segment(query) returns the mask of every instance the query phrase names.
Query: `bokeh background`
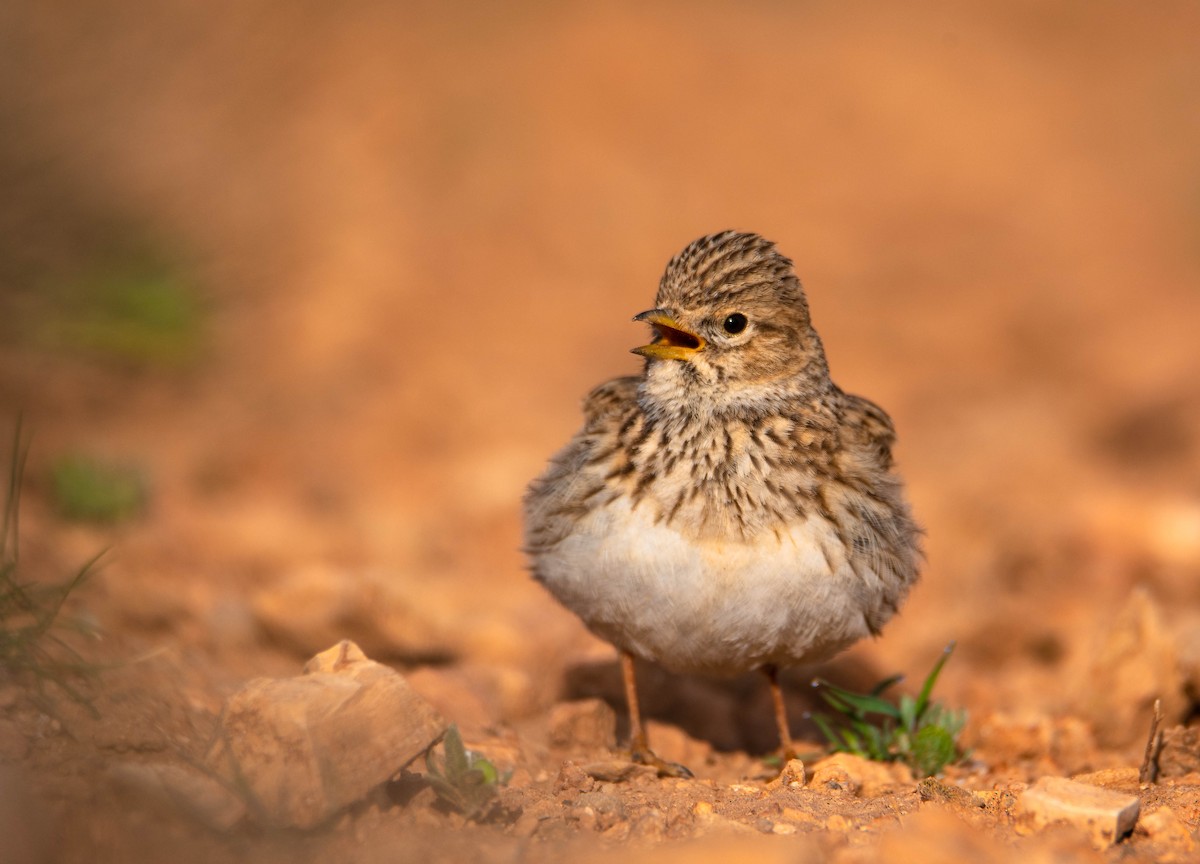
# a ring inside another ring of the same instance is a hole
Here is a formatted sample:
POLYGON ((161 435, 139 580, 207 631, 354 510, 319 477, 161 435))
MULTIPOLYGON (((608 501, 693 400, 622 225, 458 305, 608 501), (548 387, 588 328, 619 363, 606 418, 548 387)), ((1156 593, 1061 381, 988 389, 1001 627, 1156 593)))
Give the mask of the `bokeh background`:
POLYGON ((103 566, 78 599, 117 652, 158 651, 195 704, 217 706, 224 687, 250 674, 281 674, 343 634, 414 673, 433 662, 460 674, 463 723, 517 722, 562 697, 571 669, 612 656, 526 577, 520 551, 519 500, 525 484, 578 425, 581 396, 598 381, 639 368, 627 351, 645 336, 629 318, 649 306, 666 259, 699 235, 727 228, 761 232, 796 261, 838 383, 887 407, 899 427, 899 460, 927 538, 928 567, 908 606, 882 639, 851 652, 863 673, 921 672, 951 638, 960 644, 943 686, 970 709, 1060 712, 1087 705, 1080 691, 1110 630, 1134 603, 1147 627, 1183 632, 1200 616, 1200 31, 1200 6, 1188 2, 480 4, 472 3, 9 3, 0 10, 0 398, 6 425, 22 413, 32 444, 22 516, 27 566, 46 579, 111 545, 103 566))

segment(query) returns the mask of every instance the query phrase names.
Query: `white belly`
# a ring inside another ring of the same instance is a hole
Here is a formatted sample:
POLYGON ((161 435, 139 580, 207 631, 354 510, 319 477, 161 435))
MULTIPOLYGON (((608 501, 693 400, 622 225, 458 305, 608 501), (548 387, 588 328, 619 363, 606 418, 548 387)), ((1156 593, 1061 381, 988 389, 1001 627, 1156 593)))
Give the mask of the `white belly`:
POLYGON ((778 537, 767 535, 751 543, 688 540, 672 528, 653 522, 646 507, 631 511, 627 501, 619 499, 585 517, 574 533, 538 557, 538 571, 549 590, 596 633, 622 649, 676 671, 734 675, 765 664, 791 665, 822 660, 869 633, 864 611, 880 593, 877 574, 852 570, 832 525, 815 515, 778 537))

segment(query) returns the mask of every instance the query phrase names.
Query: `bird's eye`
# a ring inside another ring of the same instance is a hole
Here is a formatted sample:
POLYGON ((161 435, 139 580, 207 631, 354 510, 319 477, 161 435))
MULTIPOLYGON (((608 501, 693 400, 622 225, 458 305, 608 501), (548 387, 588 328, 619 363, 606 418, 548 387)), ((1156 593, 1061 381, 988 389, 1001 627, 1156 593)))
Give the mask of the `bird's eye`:
POLYGON ((741 332, 746 328, 748 321, 745 315, 738 313, 734 313, 726 317, 723 323, 723 329, 730 334, 736 334, 741 332))

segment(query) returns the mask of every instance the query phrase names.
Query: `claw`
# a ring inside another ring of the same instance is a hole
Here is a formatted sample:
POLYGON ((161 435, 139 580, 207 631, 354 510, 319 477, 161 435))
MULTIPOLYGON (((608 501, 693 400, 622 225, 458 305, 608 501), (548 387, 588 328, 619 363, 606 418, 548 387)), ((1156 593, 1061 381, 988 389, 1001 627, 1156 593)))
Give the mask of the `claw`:
POLYGON ((650 766, 656 769, 659 777, 670 777, 688 779, 694 778, 694 773, 684 765, 664 760, 649 750, 634 750, 631 755, 631 760, 636 763, 650 766))

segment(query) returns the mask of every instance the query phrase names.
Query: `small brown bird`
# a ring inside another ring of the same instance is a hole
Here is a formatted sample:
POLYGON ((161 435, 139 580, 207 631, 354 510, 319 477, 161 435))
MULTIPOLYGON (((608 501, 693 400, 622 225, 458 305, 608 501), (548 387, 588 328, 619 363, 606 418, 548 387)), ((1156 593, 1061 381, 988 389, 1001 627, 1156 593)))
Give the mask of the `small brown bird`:
POLYGON ((584 426, 553 459, 525 495, 525 545, 536 579, 620 653, 630 716, 633 757, 666 773, 687 772, 650 752, 638 707, 633 658, 644 658, 673 671, 721 676, 762 668, 770 684, 783 753, 794 754, 777 673, 780 667, 821 661, 869 634, 878 634, 918 576, 919 535, 892 464, 893 426, 886 412, 865 398, 844 393, 831 381, 821 341, 811 324, 807 302, 790 260, 759 235, 726 231, 696 240, 668 263, 652 309, 633 318, 654 328, 652 341, 633 350, 647 359, 642 376, 616 378, 594 389, 584 401, 584 426))

